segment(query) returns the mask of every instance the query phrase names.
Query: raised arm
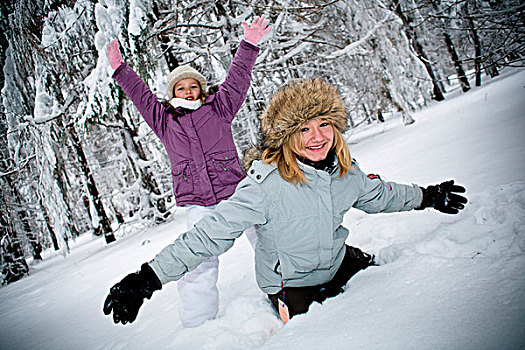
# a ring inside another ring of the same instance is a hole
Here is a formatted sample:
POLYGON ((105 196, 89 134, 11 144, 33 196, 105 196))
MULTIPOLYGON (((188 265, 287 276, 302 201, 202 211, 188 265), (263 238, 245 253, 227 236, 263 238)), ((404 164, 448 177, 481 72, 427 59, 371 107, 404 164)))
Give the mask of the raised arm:
POLYGON ((242 23, 244 30, 244 40, 242 40, 231 64, 226 78, 219 88, 219 90, 215 96, 220 117, 226 119, 227 122, 231 122, 242 105, 244 101, 251 82, 251 73, 260 49, 257 46, 261 39, 271 28, 268 24, 270 20, 265 20, 263 16, 254 18, 250 26, 245 22, 242 23))
POLYGON ((144 119, 152 129, 161 139, 166 127, 166 107, 159 102, 157 97, 148 87, 138 75, 124 62, 119 49, 118 41, 115 38, 107 47, 106 55, 111 66, 115 70, 113 77, 131 100, 137 108, 144 119))

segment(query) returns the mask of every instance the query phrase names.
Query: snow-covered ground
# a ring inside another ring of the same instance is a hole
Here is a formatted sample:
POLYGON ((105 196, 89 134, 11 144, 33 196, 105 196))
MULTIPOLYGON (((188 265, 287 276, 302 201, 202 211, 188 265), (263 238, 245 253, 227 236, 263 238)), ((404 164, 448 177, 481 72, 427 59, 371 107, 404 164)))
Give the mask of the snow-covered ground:
POLYGON ((183 209, 178 210, 169 224, 122 238, 108 246, 100 239, 94 240, 88 236, 78 239, 67 259, 50 251, 45 261, 32 266, 30 276, 0 289, 0 349, 355 349, 525 349, 525 70, 508 72, 465 94, 451 92, 445 102, 437 103, 415 114, 416 123, 405 128, 398 117, 376 124, 349 135, 351 151, 364 171, 377 173, 387 180, 424 186, 452 179, 466 187, 469 203, 461 215, 449 216, 430 210, 391 214, 369 215, 351 210, 344 221, 351 231, 348 243, 377 254, 383 265, 362 271, 351 279, 344 294, 312 306, 309 313, 295 317, 285 327, 274 313, 264 294, 256 287, 253 268, 253 252, 246 238, 242 237, 221 259, 220 282, 221 304, 219 317, 197 328, 185 329, 180 325, 176 283, 168 284, 144 304, 135 323, 126 326, 116 325, 102 313, 102 305, 110 287, 152 257, 185 229, 183 209))

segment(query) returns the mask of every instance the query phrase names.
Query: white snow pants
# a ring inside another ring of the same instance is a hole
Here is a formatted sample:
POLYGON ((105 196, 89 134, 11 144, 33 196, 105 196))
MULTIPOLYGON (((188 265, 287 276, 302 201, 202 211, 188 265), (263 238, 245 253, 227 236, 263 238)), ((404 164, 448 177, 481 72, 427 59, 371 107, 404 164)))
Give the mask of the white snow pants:
MULTIPOLYGON (((217 285, 219 261, 218 257, 211 257, 203 262, 194 270, 187 273, 179 280, 177 285, 180 299, 179 313, 183 327, 196 327, 208 320, 213 318, 217 315, 219 303, 219 295, 217 285)), ((216 206, 206 207, 193 205, 187 207, 187 220, 188 229, 213 210, 216 206)), ((254 249, 257 238, 254 226, 244 232, 254 249)))

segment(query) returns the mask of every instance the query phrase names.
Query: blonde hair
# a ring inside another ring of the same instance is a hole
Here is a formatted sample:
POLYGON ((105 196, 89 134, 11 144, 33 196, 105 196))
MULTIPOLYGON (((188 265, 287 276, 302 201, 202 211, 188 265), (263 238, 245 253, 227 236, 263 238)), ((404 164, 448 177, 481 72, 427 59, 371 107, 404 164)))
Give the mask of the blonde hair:
MULTIPOLYGON (((300 131, 297 131, 289 136, 287 135, 283 141, 282 146, 276 149, 267 148, 263 151, 262 158, 263 162, 268 163, 275 163, 279 173, 282 178, 287 181, 296 184, 307 184, 308 182, 303 172, 299 167, 297 161, 297 152, 294 146, 294 140, 297 140, 300 147, 303 147, 300 131)), ((351 168, 352 161, 349 148, 342 135, 339 129, 330 124, 332 126, 334 134, 334 140, 332 148, 338 160, 339 172, 338 178, 346 175, 351 168)))

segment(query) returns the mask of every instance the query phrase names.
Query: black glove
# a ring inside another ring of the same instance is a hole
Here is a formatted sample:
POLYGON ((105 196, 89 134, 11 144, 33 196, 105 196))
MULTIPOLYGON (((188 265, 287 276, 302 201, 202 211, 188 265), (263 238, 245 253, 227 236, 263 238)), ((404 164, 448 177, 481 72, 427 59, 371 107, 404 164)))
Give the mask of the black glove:
POLYGON ((454 185, 454 181, 451 180, 437 185, 430 186, 426 188, 421 188, 423 195, 421 206, 416 210, 420 210, 431 207, 444 213, 451 214, 457 214, 462 209, 467 202, 466 198, 460 195, 454 193, 462 193, 466 192, 465 188, 458 185, 454 185))
POLYGON ((136 318, 139 310, 145 298, 150 299, 154 291, 162 289, 162 285, 160 280, 150 266, 146 262, 141 266, 141 270, 128 275, 123 279, 112 287, 104 303, 103 312, 108 316, 113 310, 113 319, 116 324, 120 322, 124 325, 129 322, 132 323, 136 318))

